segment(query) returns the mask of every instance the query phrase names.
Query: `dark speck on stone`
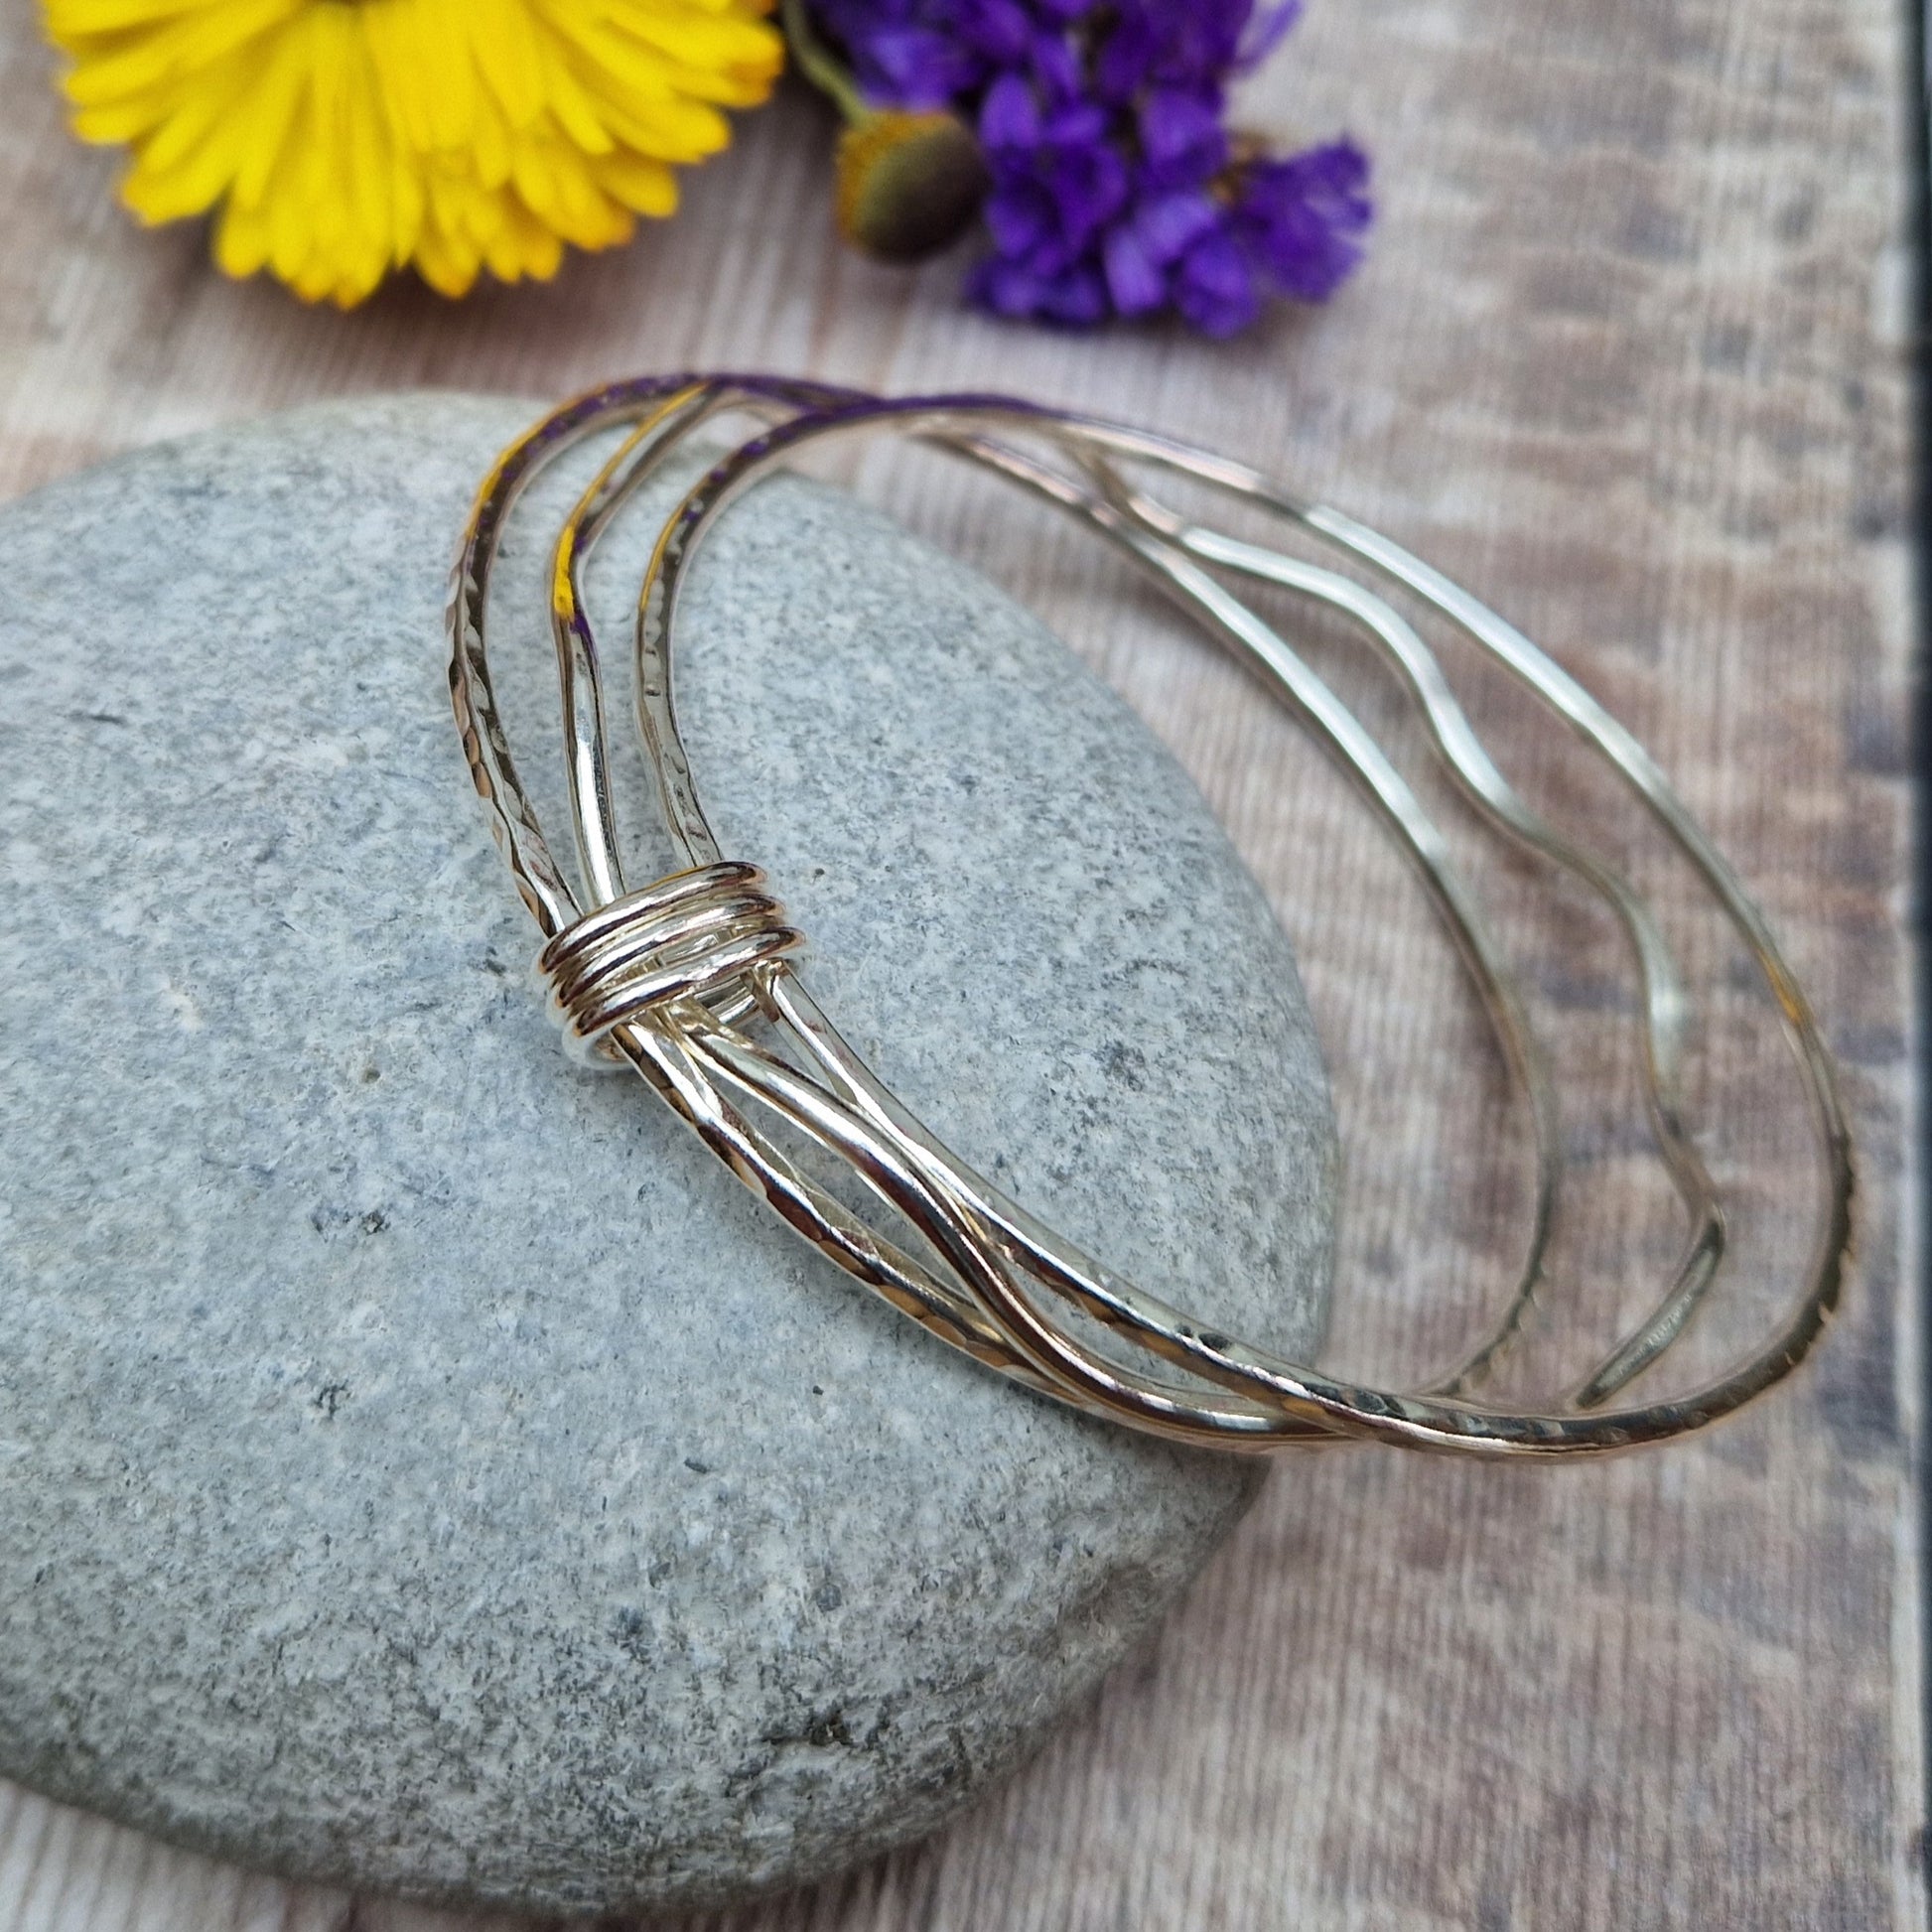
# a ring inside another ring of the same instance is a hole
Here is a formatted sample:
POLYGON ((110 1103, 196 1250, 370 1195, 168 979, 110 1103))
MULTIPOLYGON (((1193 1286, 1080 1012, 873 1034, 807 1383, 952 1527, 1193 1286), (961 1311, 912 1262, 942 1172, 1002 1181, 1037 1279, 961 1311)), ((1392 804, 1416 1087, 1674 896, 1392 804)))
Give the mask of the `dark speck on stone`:
POLYGON ((705 1475, 711 1473, 711 1465, 695 1457, 684 1457, 684 1466, 696 1474, 705 1475))
POLYGON ((837 1746, 853 1749, 855 1742, 842 1711, 834 1709, 826 1713, 814 1716, 803 1732, 803 1741, 818 1748, 837 1746))
POLYGON ((625 1606, 619 1611, 614 1623, 613 1637, 618 1647, 637 1663, 648 1664, 650 1659, 648 1626, 641 1612, 632 1606, 625 1606))

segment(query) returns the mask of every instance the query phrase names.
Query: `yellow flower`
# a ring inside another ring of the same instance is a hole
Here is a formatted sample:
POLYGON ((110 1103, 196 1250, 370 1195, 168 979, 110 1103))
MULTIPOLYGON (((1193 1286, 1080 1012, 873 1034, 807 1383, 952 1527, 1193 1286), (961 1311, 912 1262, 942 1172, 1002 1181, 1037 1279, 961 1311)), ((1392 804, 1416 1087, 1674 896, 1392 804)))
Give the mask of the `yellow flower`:
POLYGON ((410 264, 445 295, 462 295, 483 267, 504 281, 554 274, 566 243, 593 250, 628 240, 637 214, 670 215, 678 198, 673 166, 697 163, 728 145, 724 108, 757 105, 768 92, 783 60, 780 37, 761 19, 767 0, 45 0, 49 33, 74 61, 65 82, 76 133, 90 142, 129 144, 133 159, 121 191, 128 207, 150 224, 217 209, 214 258, 236 277, 268 268, 306 299, 357 303, 393 268, 410 264))

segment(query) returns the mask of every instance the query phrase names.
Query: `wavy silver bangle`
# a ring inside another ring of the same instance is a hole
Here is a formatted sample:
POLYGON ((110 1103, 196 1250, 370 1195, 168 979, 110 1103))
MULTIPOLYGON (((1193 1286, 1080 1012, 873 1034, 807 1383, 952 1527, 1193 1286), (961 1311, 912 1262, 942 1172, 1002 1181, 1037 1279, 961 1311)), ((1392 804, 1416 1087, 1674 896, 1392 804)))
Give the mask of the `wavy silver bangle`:
POLYGON ((1727 1415, 1790 1371, 1820 1333, 1839 1294, 1850 1229, 1851 1158, 1830 1062, 1804 1000, 1754 905, 1637 743, 1529 640, 1408 553, 1339 513, 1300 502, 1259 473, 1172 440, 996 396, 883 401, 823 385, 759 377, 677 376, 610 386, 565 406, 510 448, 484 480, 458 566, 452 609, 452 694, 472 770, 519 889, 547 940, 540 961, 568 1039, 637 1068, 735 1172, 830 1257, 938 1335, 1019 1381, 1086 1410, 1179 1442, 1249 1449, 1364 1437, 1417 1448, 1494 1454, 1588 1454, 1671 1438, 1727 1415), (672 705, 671 654, 681 584, 708 531, 738 496, 806 445, 878 433, 916 435, 1017 483, 1106 537, 1259 673, 1346 764, 1423 872, 1531 1100, 1539 1173, 1527 1260, 1499 1317, 1460 1367, 1412 1395, 1344 1383, 1197 1325, 1060 1240, 952 1155, 893 1098, 838 1035, 793 970, 799 936, 754 867, 723 860, 699 803, 672 705), (1540 1283, 1560 1166, 1555 1104, 1502 957, 1436 828, 1370 737, 1278 634, 1206 568, 1208 564, 1319 599, 1352 619, 1402 671, 1454 777, 1493 827, 1571 871, 1615 910, 1640 964, 1652 1131, 1693 1223, 1683 1260, 1652 1312, 1562 1404, 1542 1411, 1490 1407, 1469 1395, 1520 1326, 1540 1283), (1422 599, 1505 666, 1614 767, 1701 873, 1767 978, 1797 1058, 1821 1148, 1822 1214, 1803 1293, 1773 1337, 1725 1376, 1686 1396, 1613 1410, 1601 1405, 1656 1362, 1683 1332, 1724 1256, 1723 1208, 1681 1116, 1684 987, 1648 908, 1609 866, 1541 822, 1500 777, 1420 636, 1381 597, 1352 579, 1178 516, 1127 476, 1128 467, 1182 475, 1270 510, 1422 599), (551 458, 601 429, 634 426, 567 519, 557 542, 553 611, 583 897, 565 882, 515 773, 489 683, 485 636, 488 571, 515 498, 551 458), (700 423, 745 408, 771 424, 711 470, 663 526, 640 592, 635 639, 637 722, 684 870, 637 892, 625 888, 612 809, 598 653, 578 585, 584 557, 626 497, 700 423), (931 1271, 799 1173, 746 1110, 767 1113, 846 1161, 879 1200, 922 1235, 942 1264, 931 1271), (1064 1305, 1098 1319, 1132 1359, 1099 1350, 1061 1319, 1064 1305), (789 1057, 741 1029, 755 1015, 770 1023, 789 1057))

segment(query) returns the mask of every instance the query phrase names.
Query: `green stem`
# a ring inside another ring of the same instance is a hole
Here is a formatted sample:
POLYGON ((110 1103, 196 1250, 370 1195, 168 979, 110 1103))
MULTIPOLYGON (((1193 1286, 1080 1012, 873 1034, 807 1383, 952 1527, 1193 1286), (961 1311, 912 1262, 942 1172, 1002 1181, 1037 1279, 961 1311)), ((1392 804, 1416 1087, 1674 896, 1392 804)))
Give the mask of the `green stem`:
POLYGON ((781 19, 797 69, 832 100, 849 124, 856 126, 871 118, 874 111, 864 102, 849 71, 837 62, 810 26, 803 0, 781 0, 781 19))

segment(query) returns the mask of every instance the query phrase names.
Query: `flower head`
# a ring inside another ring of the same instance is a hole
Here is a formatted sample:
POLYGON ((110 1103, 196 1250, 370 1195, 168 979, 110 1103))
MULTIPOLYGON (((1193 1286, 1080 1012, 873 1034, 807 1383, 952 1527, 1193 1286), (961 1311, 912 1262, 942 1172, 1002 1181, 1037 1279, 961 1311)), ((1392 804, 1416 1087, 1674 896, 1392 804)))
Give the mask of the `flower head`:
POLYGON ((941 110, 884 110, 869 114, 841 136, 837 157, 837 226, 846 239, 878 260, 912 262, 951 242, 978 211, 987 185, 984 158, 970 131, 955 116, 941 110))
POLYGON ((442 293, 461 295, 484 267, 503 280, 554 274, 566 243, 593 250, 628 240, 637 214, 667 216, 677 205, 673 167, 701 162, 730 140, 724 109, 762 101, 782 64, 782 41, 761 19, 763 0, 45 0, 49 34, 73 60, 65 84, 81 138, 133 150, 122 198, 150 223, 216 210, 214 255, 231 275, 270 269, 306 299, 362 300, 389 270, 411 264, 442 293))
POLYGON ((1271 295, 1325 300, 1358 262, 1371 216, 1366 156, 1346 139, 1283 158, 1230 134, 1225 120, 1229 82, 1267 55, 1294 23, 1301 0, 816 0, 820 16, 845 49, 860 86, 874 101, 952 110, 976 125, 991 179, 983 209, 993 248, 969 278, 973 298, 995 313, 1077 325, 1173 310, 1201 332, 1225 337, 1251 324, 1271 295))

